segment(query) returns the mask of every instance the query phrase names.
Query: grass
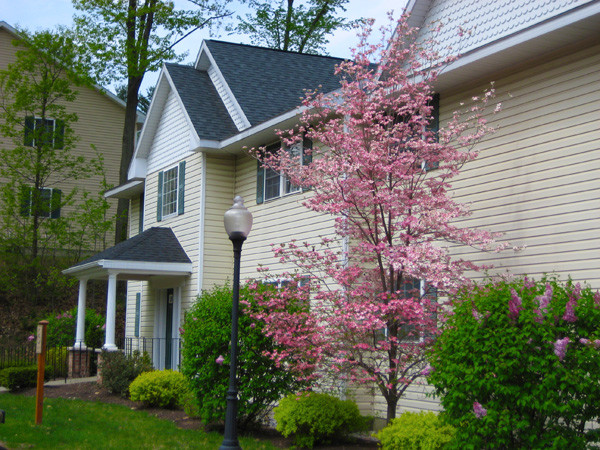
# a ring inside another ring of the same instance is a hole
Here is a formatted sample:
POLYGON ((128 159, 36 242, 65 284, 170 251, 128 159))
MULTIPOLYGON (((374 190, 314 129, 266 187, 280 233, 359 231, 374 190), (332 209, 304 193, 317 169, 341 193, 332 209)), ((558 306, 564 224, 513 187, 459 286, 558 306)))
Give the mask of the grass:
MULTIPOLYGON (((35 398, 5 393, 0 395, 0 408, 6 412, 6 422, 0 425, 0 441, 9 448, 35 447, 40 448, 97 449, 121 449, 125 448, 140 449, 217 449, 224 438, 218 433, 209 433, 199 430, 186 430, 177 428, 174 423, 154 417, 143 411, 129 409, 125 406, 69 399, 54 398, 44 400, 43 421, 41 425, 35 425, 35 398)), ((276 449, 269 443, 265 443, 249 438, 240 438, 240 444, 245 449, 276 449)))

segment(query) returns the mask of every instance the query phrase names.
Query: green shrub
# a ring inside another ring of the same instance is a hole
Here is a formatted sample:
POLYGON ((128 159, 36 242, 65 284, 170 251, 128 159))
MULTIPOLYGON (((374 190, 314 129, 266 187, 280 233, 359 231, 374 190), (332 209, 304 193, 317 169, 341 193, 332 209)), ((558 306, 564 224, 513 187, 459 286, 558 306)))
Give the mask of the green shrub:
POLYGON ((597 377, 600 372, 600 294, 571 281, 560 283, 557 279, 544 277, 539 283, 527 278, 510 281, 489 282, 461 292, 453 303, 453 310, 433 348, 430 358, 432 369, 428 378, 444 408, 442 419, 456 428, 456 442, 463 446, 479 448, 491 445, 501 448, 584 448, 599 439, 598 433, 586 427, 586 423, 600 417, 600 384, 597 377))
MULTIPOLYGON (((0 370, 0 386, 5 387, 11 391, 14 391, 31 387, 35 387, 37 384, 37 365, 29 365, 31 366, 13 367, 0 370)), ((48 379, 49 373, 53 370, 51 366, 47 366, 45 372, 45 379, 48 379)))
MULTIPOLYGON (((223 421, 225 417, 229 374, 229 366, 232 296, 230 288, 225 286, 204 292, 193 307, 186 313, 183 329, 182 361, 181 370, 190 381, 191 388, 196 398, 199 416, 207 424, 223 421)), ((248 313, 255 303, 246 285, 240 288, 239 348, 237 378, 239 388, 238 417, 238 426, 241 430, 261 421, 280 398, 305 386, 282 365, 278 365, 264 353, 275 350, 273 340, 264 334, 261 324, 254 324, 248 313)))
MULTIPOLYGON (((47 327, 47 347, 65 347, 72 346, 75 342, 75 336, 77 312, 77 307, 59 314, 50 316, 46 319, 49 323, 47 327)), ((91 309, 86 309, 85 326, 85 343, 87 347, 94 348, 99 348, 103 345, 105 319, 95 311, 91 309)))
POLYGON ((167 408, 171 409, 182 406, 186 393, 189 389, 187 380, 182 373, 171 370, 162 370, 142 373, 134 380, 129 387, 130 396, 131 400, 143 402, 145 406, 152 407, 167 408))
POLYGON ((399 417, 395 419, 387 426, 381 430, 375 435, 380 441, 381 446, 385 450, 429 450, 442 449, 452 440, 454 433, 454 427, 442 423, 436 414, 432 412, 422 411, 418 413, 405 412, 399 417))
POLYGON ((309 392, 311 393, 293 394, 283 398, 274 410, 274 417, 277 423, 276 428, 286 437, 293 434, 295 444, 301 447, 312 448, 315 443, 337 442, 349 433, 366 430, 367 419, 361 416, 356 403, 350 400, 341 400, 329 394, 309 392))
POLYGON ((101 362, 100 367, 102 380, 101 385, 113 393, 126 397, 129 392, 129 386, 141 373, 152 371, 153 367, 148 354, 144 353, 142 356, 139 352, 135 352, 131 355, 126 355, 120 351, 112 351, 114 352, 103 351, 101 355, 101 362))

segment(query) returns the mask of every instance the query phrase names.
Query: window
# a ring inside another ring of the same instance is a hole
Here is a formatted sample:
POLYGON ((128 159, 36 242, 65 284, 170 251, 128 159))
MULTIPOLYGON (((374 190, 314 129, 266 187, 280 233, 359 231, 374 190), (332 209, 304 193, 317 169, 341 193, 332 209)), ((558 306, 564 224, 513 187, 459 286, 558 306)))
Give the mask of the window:
MULTIPOLYGON (((428 308, 430 302, 436 304, 437 302, 437 288, 426 283, 425 280, 412 279, 404 283, 402 287, 404 297, 418 297, 424 307, 430 309, 424 313, 428 314, 432 323, 437 323, 437 310, 430 307, 428 308)), ((429 333, 425 333, 418 331, 414 325, 404 325, 400 328, 403 332, 403 340, 409 342, 419 342, 424 338, 429 336, 429 333)))
MULTIPOLYGON (((285 195, 301 191, 301 188, 292 184, 285 176, 272 169, 267 167, 263 167, 262 163, 258 160, 257 179, 257 203, 260 204, 267 200, 278 198, 285 195)), ((312 142, 309 138, 304 138, 302 143, 299 142, 286 150, 293 156, 301 159, 303 166, 311 163, 312 155, 304 151, 308 149, 312 149, 312 142)), ((266 146, 265 153, 271 153, 277 152, 281 147, 281 141, 273 144, 266 146)))
POLYGON ((157 221, 176 215, 180 215, 184 213, 184 197, 185 175, 185 161, 181 161, 177 166, 158 173, 157 215, 157 221))
POLYGON ((25 217, 37 215, 37 217, 50 218, 60 218, 61 200, 62 191, 60 189, 46 188, 42 188, 36 189, 30 186, 22 186, 20 194, 20 203, 21 215, 25 217))
POLYGON ((62 149, 64 145, 64 121, 51 119, 34 118, 33 116, 27 116, 25 119, 24 145, 31 147, 35 146, 40 147, 44 145, 49 145, 57 149, 62 149))

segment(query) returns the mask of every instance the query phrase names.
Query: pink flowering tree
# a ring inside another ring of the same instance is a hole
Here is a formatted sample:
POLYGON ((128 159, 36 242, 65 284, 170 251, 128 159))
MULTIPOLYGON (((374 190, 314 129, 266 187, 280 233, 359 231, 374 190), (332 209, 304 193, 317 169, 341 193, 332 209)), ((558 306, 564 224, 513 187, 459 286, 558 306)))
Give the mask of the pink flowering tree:
POLYGON ((397 25, 395 37, 376 45, 369 45, 370 28, 363 29, 361 44, 354 52, 354 60, 339 64, 340 90, 333 93, 309 93, 304 101, 305 108, 298 128, 281 134, 285 145, 277 153, 267 154, 264 149, 254 152, 264 165, 283 173, 292 184, 308 191, 303 206, 317 213, 331 215, 335 223, 335 234, 315 243, 294 241, 274 246, 275 255, 289 267, 294 267, 299 278, 277 293, 258 297, 269 312, 256 317, 266 323, 266 329, 282 346, 272 357, 295 368, 299 376, 314 379, 326 374, 377 387, 387 402, 387 420, 395 418, 398 401, 411 383, 419 378, 426 365, 424 352, 437 332, 437 297, 453 292, 466 283, 465 271, 479 269, 473 262, 451 256, 447 243, 490 249, 495 246, 493 235, 485 231, 459 226, 457 220, 470 214, 466 206, 455 201, 449 193, 452 181, 464 164, 477 156, 472 147, 490 130, 481 114, 493 95, 491 91, 470 100, 463 112, 455 112, 446 125, 438 130, 437 101, 433 86, 441 68, 452 61, 428 50, 433 43, 419 45, 414 42, 415 31, 402 18, 397 25), (289 308, 289 302, 298 302, 299 295, 305 295, 304 307, 289 308), (306 150, 308 138, 313 148, 306 150))
POLYGON ((491 443, 499 448, 588 448, 590 443, 600 441, 598 430, 588 426, 600 416, 600 386, 597 375, 600 371, 600 294, 570 280, 564 284, 553 278, 544 278, 537 282, 526 277, 509 281, 492 281, 463 290, 455 299, 453 311, 431 352, 428 380, 433 386, 442 403, 444 420, 456 427, 456 439, 462 447, 485 448, 491 443))

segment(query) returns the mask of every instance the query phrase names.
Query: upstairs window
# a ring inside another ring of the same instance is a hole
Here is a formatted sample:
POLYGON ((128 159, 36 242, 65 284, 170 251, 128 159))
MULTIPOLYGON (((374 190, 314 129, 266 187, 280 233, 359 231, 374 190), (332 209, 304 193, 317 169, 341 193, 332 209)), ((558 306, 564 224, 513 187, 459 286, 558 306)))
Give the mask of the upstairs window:
MULTIPOLYGON (((263 167, 262 163, 258 160, 257 179, 257 205, 265 201, 281 197, 290 194, 301 191, 301 188, 292 184, 284 175, 268 167, 263 167)), ((312 149, 312 141, 305 137, 302 142, 297 143, 287 149, 291 156, 300 159, 303 165, 308 165, 312 159, 312 155, 304 151, 308 149, 312 149)), ((280 150, 281 146, 281 142, 277 142, 266 146, 265 153, 274 153, 280 150)))
POLYGON ((60 189, 46 188, 42 188, 36 189, 30 186, 22 186, 20 194, 20 210, 22 216, 27 217, 36 215, 37 210, 37 217, 50 218, 60 218, 61 202, 62 191, 60 189))
POLYGON ((185 176, 185 161, 182 161, 176 166, 164 171, 158 173, 157 217, 157 222, 169 217, 184 214, 185 176))
POLYGON ((60 120, 36 118, 32 116, 27 116, 25 119, 25 126, 24 145, 31 147, 40 147, 46 145, 50 146, 56 149, 62 149, 64 145, 64 122, 60 120))

